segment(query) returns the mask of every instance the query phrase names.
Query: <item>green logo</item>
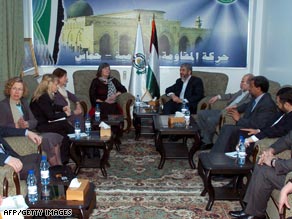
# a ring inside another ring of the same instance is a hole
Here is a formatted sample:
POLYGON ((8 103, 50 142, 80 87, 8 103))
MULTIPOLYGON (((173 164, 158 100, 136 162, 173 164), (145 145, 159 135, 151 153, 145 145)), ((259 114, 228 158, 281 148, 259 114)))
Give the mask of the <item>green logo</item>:
POLYGON ((237 0, 216 0, 219 2, 223 4, 229 4, 234 2, 237 0))
POLYGON ((136 73, 139 74, 146 74, 146 62, 144 54, 140 53, 138 53, 133 56, 133 66, 137 69, 136 73))

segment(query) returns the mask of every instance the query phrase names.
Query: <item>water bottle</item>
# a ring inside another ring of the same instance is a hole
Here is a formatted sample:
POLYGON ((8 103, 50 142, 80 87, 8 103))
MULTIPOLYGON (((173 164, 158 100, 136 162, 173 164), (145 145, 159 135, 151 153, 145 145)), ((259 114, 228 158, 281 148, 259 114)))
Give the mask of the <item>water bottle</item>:
POLYGON ((141 99, 140 99, 139 95, 137 95, 135 101, 135 106, 138 107, 139 107, 141 103, 141 99))
POLYGON ((48 185, 50 181, 49 172, 49 164, 47 160, 47 157, 43 155, 40 163, 40 170, 41 184, 44 185, 48 185))
POLYGON ((34 172, 34 170, 29 170, 28 173, 27 181, 28 197, 28 201, 33 204, 36 202, 37 202, 38 198, 37 186, 37 182, 34 172))
POLYGON ((100 109, 99 104, 96 104, 95 111, 95 121, 99 122, 100 120, 100 109))
POLYGON ((187 109, 186 106, 186 102, 184 98, 183 100, 181 110, 181 111, 184 115, 187 109))
POLYGON ((244 145, 245 140, 243 136, 240 136, 239 144, 238 159, 238 164, 239 166, 243 166, 245 164, 246 154, 246 150, 245 143, 244 145))
POLYGON ((187 106, 186 108, 185 115, 184 115, 186 126, 188 127, 190 123, 190 112, 187 106))
POLYGON ((50 200, 50 187, 45 185, 46 186, 42 186, 41 191, 41 199, 44 200, 50 200))
POLYGON ((80 139, 81 135, 81 131, 80 124, 79 120, 75 120, 75 127, 74 125, 75 129, 75 139, 80 139))
POLYGON ((91 134, 91 122, 89 114, 87 114, 85 122, 85 132, 87 135, 88 136, 92 135, 91 134))

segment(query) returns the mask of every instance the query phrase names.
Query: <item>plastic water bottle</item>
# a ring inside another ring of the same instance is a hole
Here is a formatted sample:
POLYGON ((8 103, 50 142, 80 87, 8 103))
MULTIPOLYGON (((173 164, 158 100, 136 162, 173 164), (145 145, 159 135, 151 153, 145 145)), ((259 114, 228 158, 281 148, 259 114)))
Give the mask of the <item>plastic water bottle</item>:
POLYGON ((81 135, 81 131, 80 124, 79 120, 75 120, 75 127, 74 125, 75 129, 75 139, 80 139, 81 135))
POLYGON ((87 135, 88 136, 92 135, 91 134, 91 122, 89 114, 87 114, 85 122, 85 132, 87 135))
POLYGON ((243 166, 245 164, 246 154, 246 150, 245 143, 244 145, 245 140, 243 136, 240 136, 239 144, 238 159, 238 164, 239 166, 243 166))
POLYGON ((44 185, 48 185, 50 181, 49 170, 49 164, 47 160, 47 157, 43 155, 40 163, 40 170, 41 184, 44 185))
POLYGON ((38 201, 37 183, 36 176, 35 178, 34 170, 29 170, 28 173, 27 181, 28 197, 28 201, 33 204, 38 201))
POLYGON ((135 105, 136 107, 140 107, 141 101, 140 97, 141 96, 137 95, 135 101, 135 105))
POLYGON ((100 120, 100 109, 99 104, 96 104, 95 111, 95 121, 99 122, 100 120))
POLYGON ((183 100, 181 110, 181 111, 184 115, 187 110, 186 106, 186 102, 184 98, 183 100))
POLYGON ((185 116, 184 115, 186 126, 188 127, 190 123, 190 112, 188 108, 189 107, 186 107, 185 116))

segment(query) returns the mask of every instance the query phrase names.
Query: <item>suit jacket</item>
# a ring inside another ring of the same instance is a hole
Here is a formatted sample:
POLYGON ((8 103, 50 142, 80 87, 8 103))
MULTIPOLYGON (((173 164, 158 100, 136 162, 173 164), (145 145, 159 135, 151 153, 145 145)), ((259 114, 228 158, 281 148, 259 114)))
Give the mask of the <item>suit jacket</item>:
POLYGON ((38 100, 30 102, 30 106, 31 110, 38 122, 38 126, 44 125, 49 123, 49 121, 51 121, 62 118, 63 117, 67 118, 67 116, 65 112, 63 110, 63 106, 58 105, 54 103, 54 102, 47 93, 44 93, 38 100))
MULTIPOLYGON (((240 90, 235 93, 231 93, 220 95, 221 96, 221 100, 226 100, 228 101, 226 105, 227 106, 235 100, 236 98, 242 94, 242 90, 240 90)), ((238 106, 244 103, 246 103, 250 101, 251 97, 251 96, 248 92, 248 94, 244 96, 238 104, 237 104, 238 106)))
MULTIPOLYGON (((197 107, 198 102, 204 97, 204 90, 203 83, 200 77, 192 76, 189 80, 185 91, 184 98, 188 100, 190 108, 196 109, 197 107)), ((182 89, 183 83, 181 79, 177 79, 175 84, 167 88, 166 87, 165 93, 167 94, 171 92, 172 92, 177 96, 179 97, 182 89)))
POLYGON ((3 146, 5 150, 6 153, 0 153, 0 166, 3 166, 4 164, 4 162, 8 156, 11 156, 19 158, 20 157, 9 145, 4 139, 4 137, 19 136, 25 136, 25 133, 26 129, 22 129, 12 128, 8 127, 0 126, 0 142, 3 146))
MULTIPOLYGON (((270 146, 275 150, 275 154, 277 154, 283 151, 288 150, 292 150, 292 131, 290 131, 287 135, 280 138, 273 144, 270 146)), ((275 165, 275 169, 278 175, 285 175, 292 171, 292 159, 290 159, 284 160, 280 159, 276 161, 275 165)))
MULTIPOLYGON (((15 124, 13 118, 12 112, 10 106, 10 102, 9 98, 6 98, 0 102, 0 125, 2 126, 15 127, 15 124)), ((25 100, 27 99, 22 98, 21 101, 21 107, 24 114, 23 116, 24 120, 28 122, 29 126, 29 129, 35 129, 37 124, 37 121, 34 116, 30 109, 27 101, 25 100)))
MULTIPOLYGON (((266 127, 257 134, 255 135, 258 139, 262 139, 266 137, 268 138, 272 138, 281 137, 287 134, 288 134, 289 131, 292 130, 292 112, 291 112, 284 114, 284 115, 278 123, 273 126, 266 127)), ((277 120, 279 118, 278 116, 277 120)))
POLYGON ((237 121, 236 125, 239 126, 246 128, 262 129, 268 126, 272 125, 273 121, 274 122, 277 115, 277 107, 275 103, 272 99, 270 94, 269 93, 265 93, 259 101, 253 110, 252 112, 253 104, 254 99, 253 99, 249 102, 241 105, 237 107, 238 112, 240 113, 244 113, 244 115, 237 121))

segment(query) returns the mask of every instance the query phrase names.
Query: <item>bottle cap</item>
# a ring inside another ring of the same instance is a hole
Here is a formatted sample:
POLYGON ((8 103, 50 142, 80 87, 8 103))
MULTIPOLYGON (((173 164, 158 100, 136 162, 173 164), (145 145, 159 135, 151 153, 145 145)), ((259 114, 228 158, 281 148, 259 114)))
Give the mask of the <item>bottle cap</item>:
POLYGON ((28 174, 34 174, 34 170, 32 169, 30 170, 28 170, 28 174))
POLYGON ((41 160, 47 160, 47 157, 44 155, 42 155, 41 160))

